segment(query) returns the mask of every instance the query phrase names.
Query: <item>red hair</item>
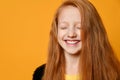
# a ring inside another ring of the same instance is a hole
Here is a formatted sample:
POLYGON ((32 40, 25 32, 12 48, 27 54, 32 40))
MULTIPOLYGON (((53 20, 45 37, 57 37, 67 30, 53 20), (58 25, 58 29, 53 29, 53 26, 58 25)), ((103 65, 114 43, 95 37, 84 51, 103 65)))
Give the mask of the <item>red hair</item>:
POLYGON ((83 31, 82 49, 80 53, 81 65, 80 65, 82 69, 82 80, 120 80, 120 64, 117 58, 116 57, 114 52, 108 39, 107 34, 102 21, 97 11, 93 5, 87 0, 66 0, 57 10, 52 23, 50 34, 49 50, 48 59, 46 64, 45 73, 43 79, 44 80, 65 80, 65 59, 62 47, 59 44, 57 39, 57 35, 58 17, 61 10, 62 12, 62 8, 69 6, 77 7, 79 10, 81 14, 81 24, 83 31))

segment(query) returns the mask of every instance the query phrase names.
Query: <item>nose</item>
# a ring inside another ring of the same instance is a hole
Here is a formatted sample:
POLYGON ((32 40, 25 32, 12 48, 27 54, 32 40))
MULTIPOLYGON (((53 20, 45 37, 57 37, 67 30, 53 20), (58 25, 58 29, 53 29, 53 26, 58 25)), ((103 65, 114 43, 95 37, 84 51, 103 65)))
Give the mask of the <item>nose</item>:
POLYGON ((69 29, 68 32, 68 37, 71 38, 75 38, 77 35, 75 31, 75 29, 71 28, 73 29, 69 29))

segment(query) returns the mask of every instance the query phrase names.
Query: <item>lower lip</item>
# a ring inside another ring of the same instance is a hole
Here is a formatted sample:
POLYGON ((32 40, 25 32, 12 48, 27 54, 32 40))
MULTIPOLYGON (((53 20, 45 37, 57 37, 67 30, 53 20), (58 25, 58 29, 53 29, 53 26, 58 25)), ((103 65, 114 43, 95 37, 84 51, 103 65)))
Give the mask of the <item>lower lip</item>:
POLYGON ((78 45, 78 44, 80 41, 73 44, 67 43, 67 41, 64 42, 69 46, 74 46, 78 45))

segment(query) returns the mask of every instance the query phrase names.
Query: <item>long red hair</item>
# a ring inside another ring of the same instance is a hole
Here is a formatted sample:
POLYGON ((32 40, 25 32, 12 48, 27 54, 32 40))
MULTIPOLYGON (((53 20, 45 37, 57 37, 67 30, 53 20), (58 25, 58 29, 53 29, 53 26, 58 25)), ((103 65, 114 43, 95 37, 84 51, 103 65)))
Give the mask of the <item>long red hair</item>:
POLYGON ((65 80, 65 59, 62 47, 59 44, 57 38, 57 33, 58 17, 61 10, 62 12, 62 8, 69 6, 77 7, 79 10, 81 14, 81 24, 83 31, 82 49, 80 53, 81 64, 80 64, 82 72, 82 80, 120 80, 120 64, 114 53, 114 52, 108 39, 107 34, 102 21, 97 11, 93 5, 87 0, 66 0, 57 10, 52 23, 50 34, 50 38, 48 54, 48 59, 46 64, 45 73, 43 77, 43 80, 65 80))

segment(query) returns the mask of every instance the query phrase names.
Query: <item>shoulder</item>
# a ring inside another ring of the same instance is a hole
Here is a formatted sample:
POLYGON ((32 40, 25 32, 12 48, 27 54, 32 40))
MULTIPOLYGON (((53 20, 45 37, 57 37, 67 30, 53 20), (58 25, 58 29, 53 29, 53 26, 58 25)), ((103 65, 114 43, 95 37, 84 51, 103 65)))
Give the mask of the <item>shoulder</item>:
POLYGON ((33 80, 41 80, 44 74, 45 66, 45 64, 42 65, 37 68, 36 69, 33 74, 33 80))

